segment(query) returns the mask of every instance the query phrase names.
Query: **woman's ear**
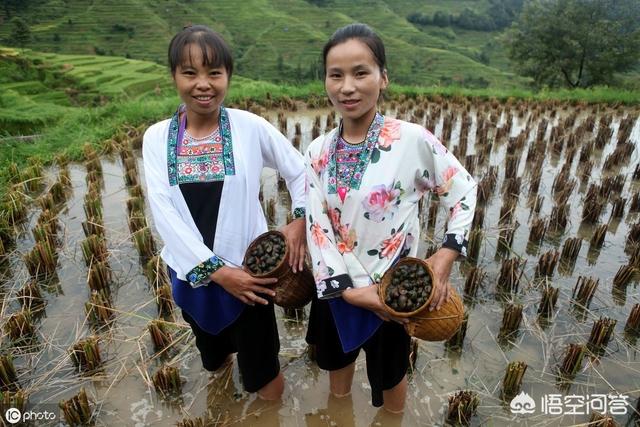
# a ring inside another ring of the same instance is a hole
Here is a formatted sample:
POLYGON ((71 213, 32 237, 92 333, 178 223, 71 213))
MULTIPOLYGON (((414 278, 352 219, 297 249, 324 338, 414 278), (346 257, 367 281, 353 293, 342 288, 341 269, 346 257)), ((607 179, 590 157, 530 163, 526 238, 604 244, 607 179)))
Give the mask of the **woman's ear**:
POLYGON ((381 86, 381 90, 385 90, 387 87, 389 83, 388 79, 387 70, 383 68, 381 78, 382 79, 381 86))

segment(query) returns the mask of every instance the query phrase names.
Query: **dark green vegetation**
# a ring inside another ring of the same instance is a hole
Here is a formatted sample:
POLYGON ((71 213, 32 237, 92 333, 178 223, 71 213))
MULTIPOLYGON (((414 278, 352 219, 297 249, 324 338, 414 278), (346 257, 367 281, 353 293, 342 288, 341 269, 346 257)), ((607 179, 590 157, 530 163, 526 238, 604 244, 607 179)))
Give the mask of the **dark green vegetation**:
MULTIPOLYGON (((508 88, 523 87, 527 81, 511 71, 501 40, 503 29, 519 8, 517 1, 475 0, 439 0, 427 2, 416 0, 370 0, 366 1, 332 0, 256 0, 234 1, 176 0, 152 2, 145 0, 120 0, 100 1, 78 0, 12 0, 6 2, 0 16, 7 22, 16 15, 22 17, 30 27, 31 39, 25 46, 38 51, 92 55, 119 56, 166 64, 166 48, 172 35, 188 23, 203 23, 221 32, 233 47, 238 74, 252 79, 289 82, 315 80, 321 73, 320 54, 323 44, 338 27, 357 21, 365 22, 378 30, 387 45, 391 82, 413 85, 458 85, 471 88, 494 87, 508 88), (422 25, 414 16, 433 18, 434 14, 453 16, 455 24, 450 26, 422 25), (494 31, 477 31, 485 20, 498 21, 494 31)), ((1 25, 0 39, 6 45, 21 46, 11 39, 12 25, 1 25)))
POLYGON ((510 48, 509 54, 524 75, 532 77, 537 85, 577 87, 587 87, 599 84, 615 85, 615 73, 632 70, 638 63, 640 56, 640 3, 636 0, 565 0, 550 2, 528 2, 518 21, 518 26, 509 32, 510 48))

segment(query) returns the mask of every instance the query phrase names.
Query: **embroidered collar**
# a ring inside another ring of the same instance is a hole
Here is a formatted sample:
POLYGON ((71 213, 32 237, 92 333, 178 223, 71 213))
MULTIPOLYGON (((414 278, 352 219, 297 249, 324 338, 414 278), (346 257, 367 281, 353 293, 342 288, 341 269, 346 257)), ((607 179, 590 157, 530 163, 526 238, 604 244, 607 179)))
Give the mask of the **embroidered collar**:
MULTIPOLYGON (((349 187, 356 190, 360 188, 362 177, 369 163, 372 153, 378 142, 378 138, 384 123, 384 117, 377 112, 368 130, 365 140, 365 147, 359 152, 358 160, 350 180, 349 187)), ((337 177, 336 148, 338 140, 342 132, 342 121, 339 127, 334 134, 330 143, 328 155, 329 161, 327 169, 329 174, 328 181, 328 194, 337 194, 337 177)))
MULTIPOLYGON (((184 131, 186 126, 186 113, 181 121, 180 114, 185 111, 184 105, 181 105, 174 114, 170 122, 167 145, 167 164, 169 180, 169 184, 172 186, 178 185, 177 166, 178 141, 181 141, 184 135, 184 131)), ((219 131, 222 138, 225 175, 235 175, 235 168, 233 154, 233 149, 229 117, 225 107, 221 106, 219 117, 219 131)))

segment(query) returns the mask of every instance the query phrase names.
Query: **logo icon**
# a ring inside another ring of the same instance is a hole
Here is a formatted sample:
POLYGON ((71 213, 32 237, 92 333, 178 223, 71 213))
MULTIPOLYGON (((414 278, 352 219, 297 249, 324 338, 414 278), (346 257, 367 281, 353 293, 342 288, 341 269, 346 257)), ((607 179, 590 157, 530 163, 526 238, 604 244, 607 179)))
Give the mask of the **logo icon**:
POLYGON ((535 412, 536 405, 534 400, 526 393, 523 391, 511 400, 510 405, 510 409, 513 414, 531 414, 535 412))
POLYGON ((21 412, 19 409, 15 408, 9 408, 5 413, 5 419, 11 424, 15 424, 21 421, 21 412))

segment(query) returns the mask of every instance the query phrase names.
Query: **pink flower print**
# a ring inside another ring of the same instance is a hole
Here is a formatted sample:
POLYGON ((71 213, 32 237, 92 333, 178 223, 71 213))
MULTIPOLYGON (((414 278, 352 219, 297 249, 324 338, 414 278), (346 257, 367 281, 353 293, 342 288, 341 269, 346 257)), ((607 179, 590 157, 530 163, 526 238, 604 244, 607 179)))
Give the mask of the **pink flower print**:
POLYGON ((402 192, 398 185, 393 184, 387 188, 383 183, 374 187, 367 197, 363 200, 362 205, 365 211, 365 217, 375 222, 382 222, 385 218, 385 214, 390 213, 392 217, 397 209, 399 198, 402 192))
POLYGON ((459 171, 457 167, 453 166, 449 166, 442 174, 441 177, 443 182, 446 182, 453 178, 458 172, 459 171))
POLYGON ((314 244, 320 248, 325 248, 328 244, 328 239, 325 233, 321 227, 318 222, 314 222, 311 227, 311 233, 314 244))
POLYGON ((338 233, 340 240, 337 245, 338 250, 342 255, 346 252, 352 252, 356 244, 356 235, 355 230, 350 229, 350 225, 340 226, 338 233))
POLYGON ((430 177, 428 172, 429 171, 425 170, 422 176, 418 177, 416 181, 416 190, 420 193, 425 193, 431 191, 436 187, 434 179, 430 177))
POLYGON ((382 149, 388 151, 393 143, 395 141, 400 139, 400 130, 401 122, 398 120, 390 118, 385 118, 384 122, 384 126, 380 132, 378 139, 378 146, 382 149))
POLYGON ((324 169, 328 163, 329 155, 328 150, 324 150, 320 155, 319 157, 311 159, 311 163, 312 167, 316 173, 317 174, 319 175, 324 169))
POLYGON ((327 213, 333 229, 336 234, 340 229, 341 225, 341 213, 339 209, 333 208, 334 209, 329 209, 327 213))
POLYGON ((400 247, 403 242, 403 238, 404 236, 402 232, 398 232, 394 234, 389 238, 384 240, 382 244, 382 248, 379 255, 381 259, 384 257, 388 258, 392 257, 397 251, 400 247))
POLYGON ((441 179, 443 184, 436 187, 436 191, 439 196, 446 195, 451 187, 453 182, 452 178, 459 172, 458 168, 454 166, 449 166, 441 175, 441 179))

